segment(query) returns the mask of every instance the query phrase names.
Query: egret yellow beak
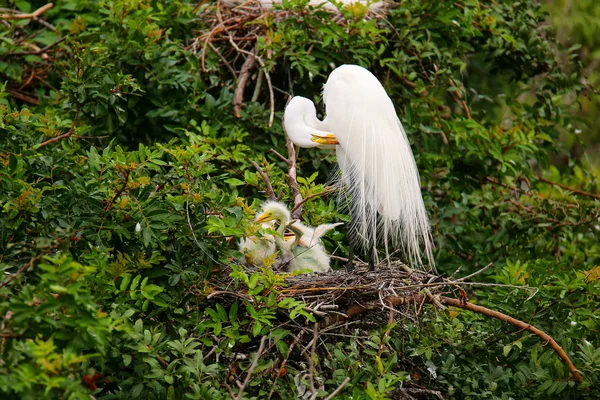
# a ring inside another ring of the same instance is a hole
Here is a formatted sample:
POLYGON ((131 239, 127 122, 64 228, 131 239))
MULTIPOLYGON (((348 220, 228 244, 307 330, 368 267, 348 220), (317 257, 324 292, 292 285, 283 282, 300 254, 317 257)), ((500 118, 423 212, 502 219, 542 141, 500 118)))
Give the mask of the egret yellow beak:
POLYGON ((339 143, 334 134, 332 133, 327 133, 329 134, 321 135, 316 135, 312 134, 311 141, 319 144, 326 145, 338 145, 339 143))

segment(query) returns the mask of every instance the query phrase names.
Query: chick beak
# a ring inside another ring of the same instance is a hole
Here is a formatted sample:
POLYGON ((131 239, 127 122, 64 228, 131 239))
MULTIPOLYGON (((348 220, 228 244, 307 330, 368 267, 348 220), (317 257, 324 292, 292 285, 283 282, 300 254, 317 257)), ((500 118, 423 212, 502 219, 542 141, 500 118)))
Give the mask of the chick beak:
POLYGON ((338 145, 339 143, 335 136, 336 135, 332 133, 328 133, 328 134, 321 135, 317 135, 313 134, 310 136, 312 136, 310 140, 316 143, 324 145, 338 145))
POLYGON ((258 216, 255 221, 259 223, 262 223, 267 222, 273 219, 268 213, 265 213, 258 216))

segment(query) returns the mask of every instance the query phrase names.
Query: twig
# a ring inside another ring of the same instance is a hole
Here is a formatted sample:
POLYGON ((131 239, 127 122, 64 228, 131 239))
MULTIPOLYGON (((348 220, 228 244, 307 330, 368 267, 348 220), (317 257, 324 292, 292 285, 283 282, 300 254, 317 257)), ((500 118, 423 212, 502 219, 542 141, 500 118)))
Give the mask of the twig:
POLYGON ((229 70, 235 79, 237 79, 237 75, 236 72, 227 60, 214 45, 210 42, 208 42, 208 46, 210 46, 213 51, 221 60, 229 70))
POLYGON ((471 274, 461 278, 457 279, 456 278, 456 282, 462 282, 469 279, 482 273, 492 266, 495 263, 491 262, 493 263, 490 263, 481 269, 471 274))
POLYGON ((573 377, 578 381, 582 380, 581 376, 567 355, 557 342, 550 336, 532 325, 516 319, 512 317, 494 310, 467 302, 461 302, 460 300, 446 297, 441 297, 441 301, 449 305, 465 309, 485 315, 504 321, 522 330, 526 330, 536 335, 549 344, 563 361, 567 364, 573 377))
POLYGON ((264 171, 255 161, 251 161, 252 164, 261 176, 266 185, 266 193, 272 200, 277 201, 278 201, 278 199, 273 189, 272 185, 270 181, 270 176, 267 168, 267 172, 264 171))
POLYGON ((463 107, 464 108, 467 119, 471 119, 471 114, 469 109, 461 94, 458 89, 454 83, 452 78, 450 78, 449 81, 450 85, 457 89, 455 93, 456 93, 456 96, 463 107))
POLYGON ((259 70, 258 76, 256 80, 256 83, 254 91, 251 100, 252 102, 256 102, 260 93, 260 91, 262 84, 264 76, 264 72, 263 70, 259 70))
POLYGON ((40 103, 38 100, 32 97, 23 94, 18 91, 11 89, 7 89, 5 90, 9 93, 14 97, 18 99, 34 105, 39 105, 40 103))
POLYGON ((218 266, 219 262, 213 258, 211 254, 210 254, 203 248, 201 244, 198 240, 194 231, 191 221, 189 209, 189 198, 191 194, 188 191, 188 195, 186 201, 186 208, 187 224, 193 239, 196 244, 201 251, 212 261, 216 264, 217 264, 218 266))
POLYGON ((265 343, 267 336, 263 336, 261 340, 259 348, 253 360, 251 365, 248 370, 246 377, 244 381, 240 386, 239 392, 235 398, 235 400, 240 400, 242 397, 244 391, 249 382, 253 372, 257 365, 259 359, 264 351, 265 343))
POLYGON ((243 99, 246 86, 252 70, 256 65, 256 58, 252 56, 248 56, 244 62, 241 69, 236 85, 234 92, 233 105, 234 103, 234 114, 237 118, 241 118, 241 111, 243 104, 243 99))
POLYGON ((345 386, 350 380, 350 377, 346 377, 344 381, 328 396, 324 399, 326 400, 330 400, 334 398, 345 386))
POLYGON ((128 181, 130 175, 130 171, 126 169, 126 173, 125 173, 123 185, 121 187, 115 194, 111 200, 104 208, 104 212, 107 212, 112 206, 118 197, 124 192, 127 187, 128 181))
POLYGON ((246 300, 252 303, 254 303, 254 299, 250 297, 240 293, 228 291, 214 291, 206 296, 206 300, 216 296, 223 295, 227 295, 240 298, 244 300, 246 300))
POLYGON ((273 88, 271 79, 269 74, 266 69, 266 66, 262 58, 253 52, 241 49, 235 42, 231 34, 228 29, 224 25, 221 17, 219 8, 220 6, 219 1, 217 4, 217 16, 222 24, 224 29, 228 35, 229 41, 238 53, 242 53, 254 58, 259 64, 263 70, 266 78, 270 96, 270 109, 269 126, 270 128, 273 124, 275 112, 275 104, 273 88))
POLYGON ((270 151, 274 154, 281 160, 286 163, 288 162, 287 158, 285 157, 275 150, 271 148, 270 151))
POLYGON ((44 253, 32 258, 29 262, 25 264, 16 272, 10 276, 4 281, 0 283, 0 288, 1 288, 7 285, 11 282, 18 276, 31 267, 42 258, 45 253, 44 253))
POLYGON ((18 276, 34 265, 36 263, 41 260, 41 258, 52 251, 60 245, 64 241, 60 239, 56 239, 56 243, 52 245, 47 248, 40 254, 30 259, 31 260, 19 268, 15 273, 10 276, 4 281, 0 283, 0 288, 7 286, 10 283, 18 276))
POLYGON ((538 175, 539 180, 545 183, 562 188, 563 189, 583 196, 590 197, 600 200, 600 194, 593 193, 574 188, 549 180, 545 178, 540 175, 538 175))
POLYGON ((72 124, 68 132, 64 134, 55 137, 47 140, 41 143, 38 147, 38 149, 59 141, 65 138, 67 138, 71 136, 75 131, 75 125, 78 118, 81 107, 81 105, 78 105, 76 111, 75 117, 73 119, 72 124))
POLYGON ((318 323, 314 323, 313 336, 309 361, 309 375, 310 387, 312 395, 310 398, 310 400, 316 399, 318 392, 315 387, 314 382, 314 359, 316 356, 316 345, 318 338, 318 323))
POLYGON ((298 186, 297 179, 296 154, 294 146, 286 132, 285 136, 286 138, 286 146, 288 153, 288 157, 286 162, 288 167, 288 171, 286 175, 287 180, 290 187, 294 202, 294 210, 291 214, 292 219, 299 219, 301 215, 302 211, 302 204, 303 199, 300 191, 298 186))
POLYGON ((13 19, 33 19, 38 18, 41 14, 50 9, 54 6, 53 3, 48 3, 31 13, 27 13, 5 14, 0 14, 0 19, 6 19, 4 20, 13 19))
POLYGON ((65 35, 65 36, 52 43, 48 45, 43 48, 39 48, 31 51, 27 51, 13 52, 6 55, 11 56, 34 55, 35 55, 44 53, 49 50, 53 47, 67 39, 70 35, 65 35))
POLYGON ((329 187, 331 188, 326 188, 323 192, 317 193, 310 195, 301 200, 298 204, 295 204, 291 211, 292 214, 307 201, 317 197, 324 196, 336 191, 340 189, 333 187, 329 187))

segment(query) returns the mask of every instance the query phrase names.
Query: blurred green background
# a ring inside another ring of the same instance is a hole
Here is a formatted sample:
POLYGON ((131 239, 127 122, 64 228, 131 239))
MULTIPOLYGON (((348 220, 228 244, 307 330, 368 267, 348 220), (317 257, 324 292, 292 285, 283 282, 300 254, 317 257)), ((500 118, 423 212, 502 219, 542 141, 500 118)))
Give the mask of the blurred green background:
MULTIPOLYGON (((580 46, 578 50, 581 62, 586 72, 584 76, 594 89, 594 93, 588 93, 580 99, 580 113, 573 118, 573 124, 579 133, 578 137, 564 135, 564 141, 572 156, 581 159, 583 163, 597 174, 600 172, 600 98, 597 93, 600 81, 600 0, 544 0, 543 3, 549 14, 548 23, 554 27, 558 41, 566 48, 574 46, 580 46)), ((563 155, 557 157, 556 162, 558 164, 566 162, 567 158, 563 155)))

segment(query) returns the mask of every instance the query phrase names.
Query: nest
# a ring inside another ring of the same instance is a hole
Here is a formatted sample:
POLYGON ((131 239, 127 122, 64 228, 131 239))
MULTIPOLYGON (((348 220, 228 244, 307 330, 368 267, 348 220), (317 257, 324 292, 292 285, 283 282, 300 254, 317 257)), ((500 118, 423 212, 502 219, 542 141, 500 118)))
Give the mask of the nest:
MULTIPOLYGON (((564 351, 552 337, 533 326, 510 316, 469 302, 463 286, 511 286, 506 285, 469 282, 468 280, 488 269, 491 264, 461 279, 446 278, 421 271, 414 271, 399 262, 388 265, 378 265, 373 272, 362 266, 351 272, 342 270, 321 274, 296 275, 285 278, 285 284, 271 288, 277 292, 277 301, 289 298, 302 301, 305 305, 304 310, 312 314, 316 320, 313 326, 288 321, 288 329, 293 330, 294 344, 304 345, 304 354, 310 346, 315 353, 319 332, 328 332, 338 329, 343 329, 349 321, 381 326, 385 324, 381 317, 387 317, 387 325, 398 319, 417 320, 427 303, 438 309, 444 309, 448 306, 461 308, 503 321, 523 330, 533 333, 549 344, 568 367, 576 380, 580 380, 581 376, 564 351), (312 331, 313 335, 310 341, 303 339, 304 334, 312 331)), ((216 287, 224 289, 211 292, 206 298, 218 298, 221 304, 240 298, 253 303, 253 298, 242 287, 233 292, 228 289, 234 286, 234 281, 226 271, 213 282, 216 287)), ((537 293, 537 289, 524 286, 512 286, 513 287, 533 291, 531 297, 537 293)), ((260 347, 265 347, 263 338, 260 347)))
MULTIPOLYGON (((350 272, 342 270, 319 274, 304 274, 286 277, 284 285, 274 287, 278 302, 288 297, 306 303, 305 309, 318 319, 320 328, 326 327, 355 318, 368 311, 375 312, 369 314, 370 319, 389 315, 390 319, 398 316, 415 320, 423 310, 426 303, 430 303, 444 309, 442 297, 454 293, 466 299, 466 292, 459 286, 459 282, 453 281, 422 271, 414 271, 399 262, 377 266, 375 270, 370 271, 364 265, 350 272)), ((228 290, 235 285, 225 270, 212 284, 224 290, 216 290, 207 297, 219 299, 227 303, 239 298, 252 301, 246 289, 238 288, 234 291, 228 290)), ((250 267, 246 267, 249 274, 256 272, 250 267)))

